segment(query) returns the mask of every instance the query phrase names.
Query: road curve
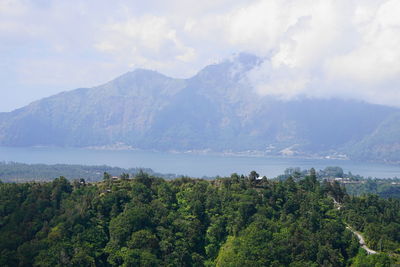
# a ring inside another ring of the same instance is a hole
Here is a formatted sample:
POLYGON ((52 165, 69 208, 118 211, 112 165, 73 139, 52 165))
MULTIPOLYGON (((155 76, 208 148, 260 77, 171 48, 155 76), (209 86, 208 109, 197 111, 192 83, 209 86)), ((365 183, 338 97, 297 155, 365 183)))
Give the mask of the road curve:
POLYGON ((348 225, 345 227, 354 233, 352 234, 355 234, 359 240, 359 243, 361 247, 367 251, 367 254, 377 254, 378 252, 371 249, 367 247, 364 239, 362 235, 358 232, 353 229, 348 225))
MULTIPOLYGON (((352 233, 356 235, 359 241, 360 246, 365 250, 366 250, 367 254, 377 254, 378 252, 371 249, 367 247, 364 239, 362 235, 358 232, 354 230, 351 226, 346 223, 346 228, 350 230, 352 233)), ((338 211, 339 210, 342 208, 342 205, 333 198, 334 205, 338 211)))

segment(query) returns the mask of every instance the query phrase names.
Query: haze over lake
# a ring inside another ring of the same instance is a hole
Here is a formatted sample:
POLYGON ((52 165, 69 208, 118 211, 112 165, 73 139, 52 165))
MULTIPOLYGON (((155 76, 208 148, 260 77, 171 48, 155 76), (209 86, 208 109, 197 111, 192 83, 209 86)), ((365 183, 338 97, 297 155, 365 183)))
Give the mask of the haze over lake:
POLYGON ((64 164, 105 165, 115 166, 125 168, 135 167, 152 168, 155 172, 180 174, 194 177, 213 176, 219 175, 226 176, 235 172, 241 174, 248 174, 252 169, 268 177, 274 177, 283 173, 286 168, 291 167, 300 167, 304 169, 313 167, 317 169, 323 169, 327 166, 339 166, 343 168, 345 173, 350 172, 367 177, 387 178, 400 177, 400 166, 392 164, 383 164, 345 160, 319 159, 283 158, 246 156, 231 156, 177 153, 160 152, 136 150, 118 150, 114 151, 106 150, 96 150, 72 148, 20 148, 0 147, 0 159, 4 161, 13 161, 33 164, 34 163, 55 164, 60 163, 64 164))

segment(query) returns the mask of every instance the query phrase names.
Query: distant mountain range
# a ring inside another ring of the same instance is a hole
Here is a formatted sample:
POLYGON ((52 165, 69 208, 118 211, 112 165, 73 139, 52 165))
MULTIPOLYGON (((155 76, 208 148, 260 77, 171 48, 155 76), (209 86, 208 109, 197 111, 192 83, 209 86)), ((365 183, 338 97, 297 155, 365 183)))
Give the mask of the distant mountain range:
POLYGON ((144 149, 185 151, 192 150, 231 152, 256 151, 261 154, 295 156, 323 156, 388 161, 400 161, 400 109, 356 101, 336 99, 299 98, 294 100, 284 101, 271 97, 262 97, 253 90, 247 77, 247 73, 261 62, 260 58, 247 54, 240 54, 234 58, 217 64, 207 66, 196 75, 188 79, 173 79, 154 71, 139 69, 125 74, 103 85, 91 88, 82 88, 58 94, 32 103, 22 108, 6 113, 0 113, 0 146, 62 146, 85 147, 130 147, 144 149))

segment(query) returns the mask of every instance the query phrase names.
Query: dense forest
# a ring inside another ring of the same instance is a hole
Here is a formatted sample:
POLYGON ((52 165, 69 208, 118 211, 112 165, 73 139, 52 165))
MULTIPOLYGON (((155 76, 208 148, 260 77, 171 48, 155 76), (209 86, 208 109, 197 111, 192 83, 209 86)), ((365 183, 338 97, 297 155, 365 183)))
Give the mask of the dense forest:
POLYGON ((385 200, 375 195, 369 195, 361 197, 352 197, 348 199, 342 212, 344 220, 356 229, 365 234, 367 243, 369 246, 377 251, 385 251, 393 254, 400 254, 400 219, 399 215, 400 207, 400 201, 392 199, 385 200))
POLYGON ((367 179, 360 179, 355 181, 353 180, 349 183, 345 185, 347 191, 349 195, 355 195, 360 196, 364 194, 375 194, 383 198, 400 198, 400 178, 384 179, 375 179, 369 178, 367 179))
MULTIPOLYGON (((330 181, 336 181, 345 187, 347 192, 349 195, 360 196, 368 194, 374 194, 386 199, 391 198, 400 198, 400 178, 395 177, 389 178, 380 178, 364 177, 357 174, 352 174, 351 172, 345 173, 341 167, 337 166, 329 166, 315 172, 319 181, 327 180, 330 181)), ((277 176, 276 179, 282 181, 286 180, 289 176, 296 180, 304 179, 308 175, 310 170, 297 167, 286 168, 283 174, 277 176)))
MULTIPOLYGON (((160 173, 156 172, 149 168, 127 168, 113 167, 105 165, 96 166, 84 165, 55 164, 51 165, 47 164, 30 164, 14 162, 0 162, 0 179, 4 182, 15 182, 19 183, 35 181, 38 182, 50 182, 56 177, 62 176, 71 181, 75 179, 83 179, 88 182, 95 182, 103 180, 103 173, 106 172, 113 176, 117 176, 123 173, 135 176, 138 172, 143 171, 151 175, 167 179, 175 179, 181 175, 160 173)), ((318 181, 329 180, 335 180, 345 186, 348 194, 359 196, 372 193, 384 198, 400 198, 400 178, 391 178, 381 179, 368 177, 368 178, 350 173, 345 173, 341 167, 337 166, 329 166, 316 172, 318 181)), ((304 179, 309 173, 309 169, 301 169, 298 167, 290 167, 285 170, 284 173, 273 178, 284 182, 289 176, 296 180, 304 179)), ((214 179, 217 177, 201 177, 205 179, 214 179)))
POLYGON ((193 179, 184 177, 168 181, 139 171, 134 177, 123 173, 118 180, 105 172, 103 182, 89 183, 83 179, 72 181, 60 177, 51 182, 0 183, 0 266, 336 266, 389 266, 399 262, 400 244, 400 200, 384 199, 371 195, 360 197, 349 196, 343 186, 336 182, 319 182, 314 170, 299 180, 290 176, 280 182, 261 178, 254 171, 246 176, 234 174, 230 177, 211 180, 193 179), (355 235, 345 227, 348 223, 366 236, 367 244, 377 250, 379 254, 369 255, 361 248, 355 235), (341 209, 335 207, 333 199, 341 205, 341 209))

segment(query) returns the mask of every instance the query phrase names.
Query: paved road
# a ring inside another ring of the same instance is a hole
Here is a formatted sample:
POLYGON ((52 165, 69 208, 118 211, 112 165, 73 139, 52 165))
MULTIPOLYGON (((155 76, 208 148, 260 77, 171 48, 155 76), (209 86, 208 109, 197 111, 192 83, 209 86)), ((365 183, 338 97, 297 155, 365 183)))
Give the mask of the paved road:
POLYGON ((359 244, 360 244, 362 248, 366 250, 368 254, 377 254, 378 252, 371 249, 367 247, 364 239, 362 235, 358 232, 353 229, 352 229, 348 224, 346 228, 353 232, 357 237, 359 240, 359 244))
MULTIPOLYGON (((346 228, 348 229, 356 235, 359 240, 359 243, 362 248, 366 250, 368 254, 377 254, 378 252, 371 249, 367 247, 364 239, 362 235, 347 224, 346 228)), ((339 211, 342 207, 343 206, 339 203, 333 198, 334 204, 335 206, 339 211)))

